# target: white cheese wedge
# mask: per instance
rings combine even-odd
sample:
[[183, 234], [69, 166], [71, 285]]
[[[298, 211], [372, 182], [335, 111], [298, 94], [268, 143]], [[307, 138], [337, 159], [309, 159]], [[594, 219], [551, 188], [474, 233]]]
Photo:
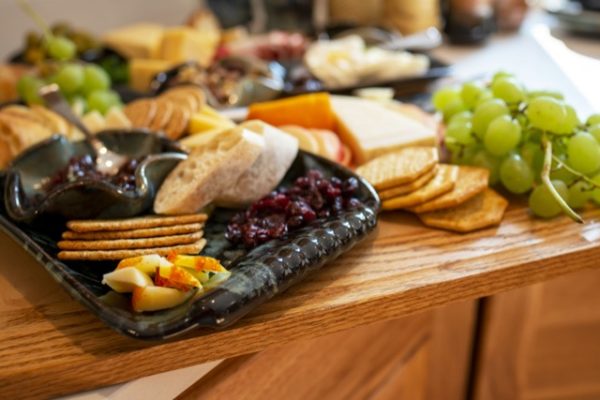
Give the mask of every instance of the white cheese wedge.
[[418, 121], [397, 111], [392, 110], [374, 101], [360, 98], [344, 96], [331, 96], [331, 104], [338, 121], [338, 133], [342, 139], [352, 150], [355, 162], [360, 165], [380, 155], [405, 147], [423, 145], [436, 145], [437, 139], [436, 132]]

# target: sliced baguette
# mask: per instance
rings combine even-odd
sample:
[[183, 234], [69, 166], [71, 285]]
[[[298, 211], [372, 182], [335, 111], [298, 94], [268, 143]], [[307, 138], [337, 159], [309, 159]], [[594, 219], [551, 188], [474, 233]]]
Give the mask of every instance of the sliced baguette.
[[241, 207], [260, 199], [270, 193], [279, 183], [295, 159], [298, 152], [298, 139], [262, 121], [252, 120], [241, 124], [240, 126], [259, 134], [264, 138], [265, 146], [260, 156], [249, 169], [240, 176], [235, 185], [231, 185], [214, 200], [217, 205], [228, 207]]
[[263, 137], [242, 127], [237, 127], [228, 131], [210, 135], [203, 144], [193, 148], [187, 159], [181, 162], [167, 177], [159, 190], [154, 203], [154, 211], [159, 214], [175, 214], [194, 213], [210, 203], [229, 187], [235, 185], [241, 175], [248, 170], [261, 154], [265, 146]]

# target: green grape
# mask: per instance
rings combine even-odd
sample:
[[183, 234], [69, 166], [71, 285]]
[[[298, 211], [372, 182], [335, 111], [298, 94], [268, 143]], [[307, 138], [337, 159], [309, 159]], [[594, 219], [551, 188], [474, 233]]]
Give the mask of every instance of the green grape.
[[588, 126], [600, 124], [600, 114], [591, 114], [586, 121], [586, 123]]
[[454, 146], [447, 146], [451, 152], [451, 161], [453, 164], [464, 165], [471, 165], [474, 156], [479, 150], [479, 148], [475, 146], [468, 147], [462, 146], [452, 145]]
[[457, 89], [453, 88], [442, 88], [435, 92], [432, 98], [432, 102], [435, 109], [439, 111], [443, 111], [446, 107], [448, 105], [453, 102], [457, 101], [461, 101], [460, 93]]
[[558, 129], [567, 117], [567, 112], [564, 104], [560, 101], [550, 97], [544, 96], [533, 98], [529, 103], [526, 112], [526, 113], [531, 125], [542, 130], [553, 132], [557, 132]]
[[76, 45], [72, 41], [65, 37], [59, 36], [51, 36], [46, 39], [46, 48], [49, 55], [54, 59], [60, 61], [68, 61], [74, 58], [76, 51]]
[[580, 123], [579, 119], [574, 108], [569, 105], [565, 105], [566, 117], [559, 126], [556, 127], [556, 133], [565, 134], [570, 134], [574, 132]]
[[475, 143], [475, 139], [472, 134], [472, 124], [469, 122], [454, 121], [449, 124], [446, 129], [446, 137], [453, 139], [457, 143], [463, 145], [471, 145]]
[[600, 124], [596, 124], [594, 125], [593, 125], [588, 128], [588, 133], [592, 135], [596, 140], [599, 144], [600, 142]]
[[589, 174], [597, 171], [600, 167], [600, 145], [593, 136], [586, 132], [580, 132], [570, 138], [567, 146], [568, 164], [574, 169], [584, 174]]
[[569, 187], [568, 201], [568, 205], [572, 208], [577, 209], [582, 208], [587, 202], [590, 198], [592, 192], [591, 192], [588, 184], [584, 181], [580, 181], [575, 183]]
[[528, 192], [532, 187], [534, 179], [533, 173], [527, 163], [518, 154], [513, 153], [503, 160], [500, 166], [500, 180], [506, 189], [513, 193], [520, 194]]
[[518, 122], [522, 129], [526, 129], [528, 126], [529, 122], [527, 118], [524, 114], [519, 113], [515, 118], [517, 122]]
[[[539, 217], [550, 218], [559, 215], [562, 211], [560, 206], [549, 190], [545, 185], [538, 185], [532, 192], [529, 198], [529, 206], [532, 212]], [[562, 198], [568, 201], [569, 192], [565, 183], [559, 180], [552, 180], [551, 182], [554, 187]]]
[[512, 150], [516, 148], [521, 139], [521, 126], [507, 115], [503, 115], [494, 119], [488, 126], [484, 139], [484, 145], [487, 151], [493, 155], [498, 156], [502, 156], [507, 154]]
[[567, 170], [568, 169], [562, 168], [556, 168], [558, 169], [553, 169], [550, 173], [550, 178], [554, 180], [554, 179], [563, 181], [566, 185], [570, 184], [576, 180], [577, 176]]
[[22, 77], [21, 77], [17, 83], [17, 91], [20, 97], [28, 104], [43, 104], [43, 101], [39, 95], [39, 91], [42, 86], [44, 86], [44, 82], [40, 79], [32, 76], [27, 75]]
[[527, 142], [523, 144], [520, 150], [520, 154], [522, 158], [529, 166], [533, 172], [536, 179], [540, 176], [544, 160], [544, 154], [540, 144], [532, 142]]
[[473, 129], [476, 135], [482, 140], [491, 121], [500, 116], [509, 114], [509, 110], [505, 103], [500, 99], [490, 99], [477, 106], [473, 115], [472, 121], [473, 123]]
[[111, 83], [110, 78], [106, 72], [101, 68], [95, 65], [88, 65], [84, 67], [84, 79], [82, 88], [84, 93], [88, 95], [97, 90], [105, 90], [109, 88]]
[[479, 96], [475, 104], [475, 108], [484, 103], [488, 100], [493, 99], [494, 97], [491, 91], [492, 90], [484, 89]]
[[473, 114], [469, 111], [463, 111], [452, 116], [449, 121], [448, 123], [450, 124], [459, 122], [464, 123], [466, 122], [471, 123], [472, 117]]
[[114, 104], [114, 98], [110, 91], [104, 90], [97, 90], [87, 95], [87, 102], [89, 110], [98, 110], [101, 114], [105, 114]]
[[481, 167], [486, 168], [490, 171], [489, 180], [489, 185], [495, 185], [499, 180], [500, 160], [486, 152], [486, 151], [482, 149], [477, 152], [473, 157], [471, 161], [472, 165]]
[[499, 71], [495, 73], [492, 78], [492, 83], [497, 80], [507, 78], [514, 78], [514, 75], [511, 73], [504, 71]]
[[451, 117], [455, 115], [463, 112], [467, 110], [465, 106], [460, 98], [458, 98], [446, 104], [442, 111], [444, 117], [444, 121], [448, 121], [452, 118]]
[[536, 90], [532, 91], [529, 91], [527, 94], [530, 99], [543, 96], [550, 97], [554, 98], [558, 100], [564, 100], [564, 96], [559, 92], [547, 90]]
[[514, 78], [505, 77], [503, 78], [495, 79], [492, 83], [491, 88], [494, 96], [503, 100], [507, 103], [519, 103], [525, 99], [525, 92], [523, 88]]
[[84, 76], [83, 67], [78, 64], [67, 64], [60, 69], [54, 77], [53, 81], [58, 84], [61, 90], [66, 94], [72, 94], [78, 92], [83, 84]]
[[462, 86], [460, 94], [463, 102], [467, 107], [471, 109], [475, 107], [481, 94], [484, 92], [484, 88], [480, 83], [476, 82], [467, 82]]
[[[600, 187], [596, 187], [591, 193], [591, 197], [594, 202], [598, 205], [600, 205]], [[600, 186], [600, 173], [592, 177], [592, 181], [598, 186]]]

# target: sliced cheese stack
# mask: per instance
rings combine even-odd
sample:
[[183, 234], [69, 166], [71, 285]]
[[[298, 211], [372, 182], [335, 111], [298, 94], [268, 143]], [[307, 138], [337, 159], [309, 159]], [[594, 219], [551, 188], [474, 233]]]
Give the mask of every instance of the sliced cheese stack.
[[356, 164], [360, 165], [380, 155], [394, 151], [404, 147], [415, 146], [435, 146], [437, 142], [436, 131], [414, 119], [375, 101], [345, 96], [331, 96], [331, 105], [338, 122], [337, 130], [343, 142], [351, 148]]
[[358, 168], [357, 172], [372, 184], [378, 192], [384, 210], [404, 209], [416, 213], [426, 225], [461, 232], [466, 232], [498, 224], [501, 220], [507, 204], [506, 200], [488, 188], [489, 171], [485, 168], [439, 164], [436, 147], [410, 147], [375, 158]]

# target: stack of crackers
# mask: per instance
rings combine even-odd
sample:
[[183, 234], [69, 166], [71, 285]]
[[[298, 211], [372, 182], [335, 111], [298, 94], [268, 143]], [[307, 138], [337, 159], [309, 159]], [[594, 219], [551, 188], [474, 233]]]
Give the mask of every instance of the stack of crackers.
[[164, 132], [166, 136], [174, 140], [178, 139], [186, 133], [189, 122], [193, 114], [201, 110], [205, 103], [205, 95], [200, 87], [189, 85], [187, 86], [177, 86], [165, 92], [157, 97], [140, 99], [127, 104], [124, 109], [124, 112], [131, 122], [133, 127], [140, 128], [147, 128], [153, 131], [159, 132]]
[[207, 214], [188, 214], [175, 216], [149, 216], [118, 220], [73, 220], [66, 223], [69, 230], [62, 233], [62, 240], [58, 242], [58, 246], [61, 250], [58, 254], [58, 258], [62, 260], [120, 260], [126, 258], [151, 254], [166, 255], [172, 252], [180, 254], [197, 254], [204, 248], [206, 241], [203, 237], [203, 227], [207, 218]]
[[0, 168], [3, 168], [19, 154], [26, 149], [35, 144], [48, 138], [54, 134], [62, 134], [71, 139], [81, 138], [82, 134], [77, 128], [70, 124], [63, 118], [57, 114], [39, 105], [33, 105], [30, 107], [19, 105], [10, 105], [0, 109]]
[[461, 232], [467, 232], [499, 224], [508, 205], [508, 201], [488, 187], [489, 170], [483, 168], [443, 164], [439, 163], [437, 148], [431, 147], [411, 147], [379, 157], [359, 167], [357, 172], [373, 185], [378, 192], [384, 210], [392, 210], [403, 209], [416, 213], [425, 225], [438, 228]]

